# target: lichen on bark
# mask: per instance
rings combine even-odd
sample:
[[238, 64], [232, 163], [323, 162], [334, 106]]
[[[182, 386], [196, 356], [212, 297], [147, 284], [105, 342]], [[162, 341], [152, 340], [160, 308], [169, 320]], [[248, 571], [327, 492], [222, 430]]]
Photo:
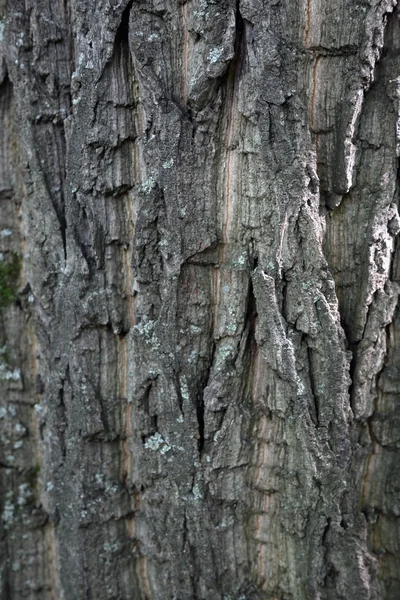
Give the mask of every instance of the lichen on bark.
[[[0, 377], [2, 532], [0, 538], [0, 594], [6, 598], [164, 600], [320, 599], [395, 600], [400, 593], [398, 450], [399, 446], [399, 312], [398, 191], [400, 39], [399, 14], [395, 0], [359, 2], [336, 0], [224, 0], [150, 1], [67, 0], [63, 2], [8, 0], [0, 6], [0, 220], [10, 235], [0, 236], [1, 352], [6, 353], [9, 377]], [[21, 255], [17, 302], [10, 265]]]

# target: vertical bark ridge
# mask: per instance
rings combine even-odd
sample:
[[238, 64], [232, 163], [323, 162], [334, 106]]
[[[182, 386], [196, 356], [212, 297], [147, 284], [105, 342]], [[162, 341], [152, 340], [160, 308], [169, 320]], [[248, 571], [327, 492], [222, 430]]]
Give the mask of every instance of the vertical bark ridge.
[[305, 26], [304, 41], [304, 45], [306, 48], [309, 46], [311, 29], [312, 17], [312, 0], [306, 0], [305, 13]]
[[[5, 597], [30, 595], [39, 598], [39, 590], [51, 587], [45, 529], [49, 516], [41, 504], [39, 482], [42, 460], [41, 452], [38, 446], [39, 428], [34, 403], [41, 390], [39, 386], [35, 392], [35, 381], [37, 373], [36, 337], [32, 308], [35, 299], [27, 280], [26, 269], [21, 268], [24, 249], [24, 240], [21, 228], [21, 205], [25, 200], [27, 191], [21, 176], [22, 172], [21, 150], [15, 115], [16, 104], [14, 87], [5, 68], [0, 86], [0, 129], [2, 133], [0, 151], [0, 393], [1, 437], [0, 445], [1, 513], [0, 537], [1, 541], [0, 562], [0, 594]], [[41, 553], [35, 563], [28, 559], [37, 552]], [[25, 552], [20, 551], [23, 538]], [[0, 64], [3, 58], [0, 45]]]
[[[396, 94], [389, 83], [398, 76], [397, 48], [398, 44], [398, 12], [397, 7], [389, 17], [384, 16], [385, 38], [380, 37], [380, 60], [375, 66], [373, 81], [366, 92], [354, 140], [357, 148], [355, 183], [343, 199], [339, 207], [333, 210], [328, 220], [327, 238], [328, 242], [328, 257], [336, 282], [342, 321], [353, 355], [351, 396], [352, 408], [358, 422], [358, 447], [355, 451], [355, 457], [365, 456], [364, 468], [360, 480], [360, 504], [368, 525], [368, 548], [379, 558], [381, 578], [384, 584], [383, 598], [394, 598], [396, 594], [396, 559], [389, 549], [392, 542], [388, 540], [387, 545], [378, 540], [380, 527], [390, 521], [390, 502], [378, 500], [377, 489], [383, 490], [387, 484], [387, 468], [393, 464], [375, 433], [376, 421], [383, 429], [386, 418], [393, 418], [391, 408], [385, 414], [380, 382], [391, 361], [390, 354], [391, 343], [385, 330], [396, 325], [398, 283], [392, 272], [395, 259], [395, 236], [398, 230], [398, 209], [396, 132], [398, 116]], [[391, 446], [391, 433], [385, 442]], [[391, 457], [397, 452], [393, 446]]]
[[188, 2], [182, 2], [182, 20], [183, 40], [182, 77], [182, 81], [181, 102], [182, 106], [186, 106], [187, 102], [188, 90], [188, 84], [189, 86], [188, 78], [189, 66], [188, 68], [189, 54], [189, 48], [190, 34], [188, 28]]

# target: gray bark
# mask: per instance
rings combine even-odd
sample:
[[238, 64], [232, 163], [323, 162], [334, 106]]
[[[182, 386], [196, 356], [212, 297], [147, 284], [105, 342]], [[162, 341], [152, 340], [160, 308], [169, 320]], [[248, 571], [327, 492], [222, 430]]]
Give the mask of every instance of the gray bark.
[[5, 0], [0, 6], [0, 476], [1, 480], [0, 591], [1, 599], [81, 600], [307, 600], [394, 600], [400, 598], [400, 313], [397, 302], [400, 282], [398, 157], [400, 150], [400, 24], [396, 0], [221, 0], [133, 0]]

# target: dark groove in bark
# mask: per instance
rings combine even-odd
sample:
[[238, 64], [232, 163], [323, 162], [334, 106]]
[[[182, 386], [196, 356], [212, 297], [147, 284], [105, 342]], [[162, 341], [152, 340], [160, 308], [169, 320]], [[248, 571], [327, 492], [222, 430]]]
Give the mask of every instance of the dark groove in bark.
[[281, 313], [286, 322], [287, 322], [287, 283], [285, 271], [282, 270], [281, 281], [281, 303], [282, 301]]
[[65, 431], [68, 426], [66, 415], [66, 411], [64, 393], [64, 379], [62, 386], [59, 391], [59, 399], [60, 415], [58, 425], [58, 432], [60, 444], [61, 453], [63, 461], [65, 460], [66, 456], [66, 450]]
[[[65, 261], [67, 258], [66, 233], [67, 225], [65, 211], [65, 198], [63, 190], [65, 178], [61, 183], [60, 194], [60, 199], [58, 202], [53, 191], [52, 193], [50, 182], [50, 178], [49, 174], [43, 171], [43, 175], [46, 187], [48, 194], [53, 206], [55, 214], [59, 223], [60, 232], [62, 240], [64, 259]], [[64, 164], [60, 166], [60, 173], [63, 172], [65, 173], [65, 160]], [[62, 136], [64, 136], [64, 131], [62, 127]], [[64, 140], [65, 143], [65, 137]]]
[[[253, 287], [253, 282], [251, 277], [249, 277], [248, 292], [246, 310], [244, 332], [247, 328], [247, 336], [246, 347], [251, 353], [256, 344], [255, 333], [256, 327], [257, 313], [257, 309], [256, 300]], [[258, 260], [254, 259], [254, 270], [258, 264]]]
[[205, 427], [204, 418], [204, 399], [202, 398], [197, 402], [196, 411], [198, 426], [199, 435], [198, 444], [198, 452], [201, 457], [203, 451], [204, 445], [204, 425]]
[[307, 354], [309, 370], [309, 378], [311, 390], [312, 397], [314, 401], [313, 407], [309, 402], [309, 410], [311, 419], [316, 427], [319, 427], [319, 414], [320, 410], [319, 405], [318, 396], [315, 384], [315, 380], [313, 367], [312, 354], [312, 349], [307, 345]]
[[123, 12], [121, 17], [121, 21], [115, 36], [114, 47], [116, 50], [120, 45], [127, 44], [129, 48], [129, 28], [130, 14], [134, 0], [130, 0]]
[[[240, 77], [244, 65], [245, 31], [245, 23], [240, 11], [240, 0], [236, 0], [235, 17], [235, 31], [234, 54], [230, 62], [229, 67], [221, 80], [221, 87], [226, 91], [226, 98], [232, 105], [234, 102], [234, 96], [237, 92], [237, 83]], [[230, 111], [228, 108], [228, 114]]]
[[182, 415], [183, 413], [183, 399], [180, 382], [179, 381], [179, 377], [177, 373], [175, 376], [175, 388], [177, 396], [179, 409], [181, 413]]
[[357, 352], [358, 344], [350, 344], [348, 341], [348, 349], [350, 350], [352, 357], [350, 361], [349, 370], [350, 383], [348, 389], [350, 405], [354, 413], [354, 399], [353, 399], [356, 382], [355, 378], [356, 376], [357, 356]]
[[214, 363], [214, 359], [216, 347], [216, 345], [213, 341], [210, 353], [209, 364], [208, 368], [205, 374], [201, 390], [196, 402], [196, 413], [198, 425], [198, 451], [201, 458], [204, 449], [205, 439], [205, 414], [204, 393], [206, 388], [209, 384], [210, 380], [211, 370]]

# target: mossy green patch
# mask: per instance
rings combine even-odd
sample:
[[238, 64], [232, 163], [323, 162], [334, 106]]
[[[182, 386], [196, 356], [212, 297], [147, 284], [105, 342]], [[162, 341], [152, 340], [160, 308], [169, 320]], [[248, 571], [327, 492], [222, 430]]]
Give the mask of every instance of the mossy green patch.
[[12, 252], [10, 258], [0, 263], [0, 309], [3, 309], [17, 299], [16, 289], [21, 269], [21, 258], [16, 253]]
[[26, 476], [27, 482], [32, 490], [36, 486], [39, 476], [41, 468], [40, 465], [34, 465], [27, 470], [27, 478]]

